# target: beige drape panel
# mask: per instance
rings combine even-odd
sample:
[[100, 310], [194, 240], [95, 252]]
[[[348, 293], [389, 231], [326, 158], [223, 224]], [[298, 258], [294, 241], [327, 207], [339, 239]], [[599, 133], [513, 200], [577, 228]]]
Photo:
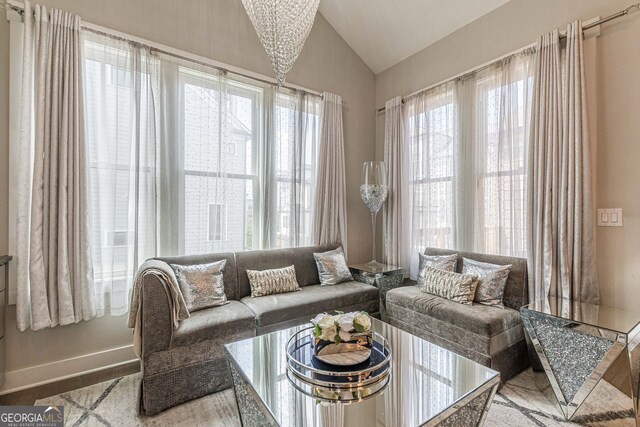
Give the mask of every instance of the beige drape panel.
[[[18, 328], [23, 331], [29, 327], [35, 330], [52, 326], [68, 324], [90, 319], [95, 316], [95, 300], [89, 230], [90, 223], [86, 152], [84, 142], [82, 88], [82, 52], [79, 17], [57, 10], [48, 11], [42, 6], [35, 6], [35, 19], [33, 25], [27, 17], [25, 24], [25, 55], [30, 55], [33, 48], [33, 99], [30, 90], [23, 92], [23, 100], [35, 107], [24, 111], [31, 116], [22, 120], [23, 125], [35, 129], [33, 142], [34, 152], [29, 259], [29, 280], [18, 284]], [[31, 133], [26, 131], [22, 134], [29, 137], [20, 144], [31, 145]], [[28, 1], [25, 5], [25, 17], [33, 16]], [[24, 74], [31, 72], [26, 68]]]
[[389, 191], [387, 202], [383, 207], [383, 263], [409, 268], [410, 262], [410, 256], [409, 251], [411, 243], [409, 233], [410, 218], [408, 217], [410, 204], [408, 198], [410, 194], [407, 175], [408, 163], [405, 158], [406, 152], [404, 138], [404, 125], [401, 96], [397, 96], [385, 103], [385, 133], [384, 160], [387, 167], [387, 180]]
[[529, 154], [529, 238], [528, 249], [530, 300], [538, 300], [551, 295], [592, 303], [599, 303], [599, 292], [595, 268], [592, 182], [582, 39], [582, 27], [579, 21], [568, 26], [564, 63], [562, 60], [558, 30], [540, 37], [537, 43], [536, 61]]
[[326, 92], [323, 95], [321, 118], [321, 126], [317, 186], [313, 232], [315, 244], [341, 243], [347, 254], [347, 233], [346, 188], [342, 104], [342, 97]]

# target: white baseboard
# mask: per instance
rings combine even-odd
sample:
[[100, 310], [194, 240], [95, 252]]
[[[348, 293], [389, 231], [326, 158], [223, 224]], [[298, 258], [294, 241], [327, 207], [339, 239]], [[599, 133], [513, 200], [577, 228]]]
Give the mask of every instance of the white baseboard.
[[0, 395], [3, 395], [62, 380], [127, 364], [138, 361], [131, 344], [103, 351], [80, 356], [8, 372], [5, 375], [5, 381], [0, 391]]

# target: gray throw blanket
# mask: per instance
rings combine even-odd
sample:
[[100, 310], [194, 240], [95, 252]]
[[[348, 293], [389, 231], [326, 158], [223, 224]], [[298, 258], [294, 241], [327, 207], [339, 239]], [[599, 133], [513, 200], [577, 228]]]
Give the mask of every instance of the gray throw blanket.
[[174, 328], [179, 327], [179, 322], [189, 317], [190, 315], [180, 289], [173, 269], [165, 262], [151, 259], [142, 264], [138, 270], [132, 292], [130, 308], [127, 326], [134, 329], [133, 334], [134, 350], [137, 356], [141, 357], [141, 301], [142, 287], [145, 276], [150, 275], [157, 277], [167, 290], [170, 297], [171, 319]]

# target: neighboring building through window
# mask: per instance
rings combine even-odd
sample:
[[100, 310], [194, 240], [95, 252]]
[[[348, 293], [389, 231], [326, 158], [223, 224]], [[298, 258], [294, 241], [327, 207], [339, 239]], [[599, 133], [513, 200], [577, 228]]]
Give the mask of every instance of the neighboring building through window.
[[223, 236], [225, 228], [226, 220], [226, 206], [222, 204], [209, 204], [209, 217], [208, 236], [208, 240], [214, 242], [223, 240]]

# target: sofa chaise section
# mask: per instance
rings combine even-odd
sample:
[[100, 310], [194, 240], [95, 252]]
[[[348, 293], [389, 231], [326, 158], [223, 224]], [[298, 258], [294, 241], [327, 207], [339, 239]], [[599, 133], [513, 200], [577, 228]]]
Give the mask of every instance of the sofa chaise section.
[[[519, 308], [527, 302], [527, 279], [526, 260], [519, 258], [487, 255], [474, 253], [458, 252], [457, 272], [462, 271], [462, 257], [500, 265], [512, 265], [505, 290], [504, 309], [479, 304], [465, 305], [422, 292], [415, 286], [402, 287], [387, 292], [387, 311], [390, 323], [427, 340], [492, 368], [500, 372], [502, 381], [506, 381], [527, 367], [529, 363], [525, 338]], [[424, 252], [428, 255], [444, 255], [456, 253], [452, 251], [429, 248]]]
[[224, 343], [255, 336], [254, 315], [245, 305], [237, 301], [237, 274], [234, 253], [222, 253], [209, 255], [157, 258], [164, 262], [185, 265], [202, 264], [227, 259], [223, 272], [225, 291], [230, 304], [194, 312], [175, 329], [171, 323], [169, 299], [168, 293], [163, 284], [153, 276], [146, 275], [142, 286], [141, 351], [141, 365], [140, 412], [149, 415], [155, 414], [172, 406], [230, 387], [230, 374], [224, 351]]

